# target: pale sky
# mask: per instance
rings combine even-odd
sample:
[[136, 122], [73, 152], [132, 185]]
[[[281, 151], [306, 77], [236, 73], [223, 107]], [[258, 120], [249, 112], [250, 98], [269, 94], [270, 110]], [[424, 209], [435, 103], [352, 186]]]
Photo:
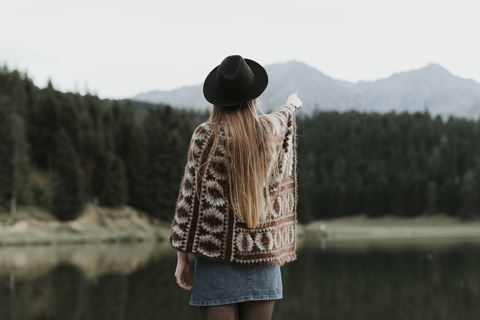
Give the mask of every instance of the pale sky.
[[295, 60], [303, 62], [334, 78], [353, 82], [386, 78], [395, 73], [421, 68], [432, 62], [440, 64], [455, 75], [480, 81], [480, 45], [478, 41], [480, 26], [480, 2], [473, 0], [327, 0], [297, 0], [293, 1], [271, 0], [173, 0], [165, 1], [81, 0], [0, 0], [0, 63], [27, 72], [37, 86], [44, 87], [50, 77], [58, 90], [96, 93], [102, 98], [124, 98], [152, 90], [167, 90], [203, 83], [205, 76], [228, 55], [239, 54], [265, 65]]

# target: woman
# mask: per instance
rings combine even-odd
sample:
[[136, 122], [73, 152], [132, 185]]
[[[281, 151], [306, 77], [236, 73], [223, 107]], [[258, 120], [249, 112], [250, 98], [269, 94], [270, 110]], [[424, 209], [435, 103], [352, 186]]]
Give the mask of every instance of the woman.
[[[169, 240], [176, 250], [178, 259], [175, 275], [178, 285], [185, 290], [192, 290], [190, 304], [200, 306], [203, 319], [235, 319], [237, 312], [240, 319], [271, 319], [275, 300], [282, 298], [282, 287], [280, 266], [296, 259], [295, 247], [297, 193], [296, 186], [295, 111], [301, 107], [301, 102], [295, 94], [290, 96], [286, 105], [267, 115], [257, 115], [257, 99], [268, 85], [268, 77], [264, 68], [254, 61], [237, 56], [229, 56], [206, 77], [203, 90], [205, 98], [214, 105], [210, 119], [196, 128], [191, 139], [185, 172], [180, 190]], [[194, 287], [188, 285], [191, 281], [188, 253], [196, 254]]]

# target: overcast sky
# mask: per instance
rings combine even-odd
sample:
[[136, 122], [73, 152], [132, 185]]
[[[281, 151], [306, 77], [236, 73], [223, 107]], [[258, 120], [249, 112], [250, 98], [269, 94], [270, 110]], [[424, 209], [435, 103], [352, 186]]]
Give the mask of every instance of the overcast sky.
[[50, 77], [56, 89], [83, 92], [87, 89], [103, 98], [121, 98], [156, 89], [167, 90], [202, 83], [206, 75], [228, 55], [239, 54], [265, 65], [295, 60], [303, 62], [334, 78], [354, 82], [388, 77], [395, 73], [421, 68], [431, 62], [440, 64], [455, 75], [480, 81], [480, 45], [477, 38], [480, 25], [478, 1], [470, 0], [297, 0], [293, 1], [271, 0], [186, 0], [126, 1], [84, 0], [80, 1], [58, 0], [0, 0], [0, 63], [27, 72], [38, 86], [44, 87]]

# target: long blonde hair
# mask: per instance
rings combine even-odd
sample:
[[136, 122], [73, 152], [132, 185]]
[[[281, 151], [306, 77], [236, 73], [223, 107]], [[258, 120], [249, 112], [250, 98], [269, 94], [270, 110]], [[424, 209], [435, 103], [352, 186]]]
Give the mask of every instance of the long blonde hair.
[[225, 156], [228, 176], [229, 196], [235, 215], [250, 228], [255, 228], [268, 223], [271, 219], [270, 211], [272, 206], [269, 188], [269, 174], [278, 169], [277, 161], [273, 161], [276, 157], [277, 150], [275, 140], [276, 133], [279, 129], [279, 124], [275, 117], [269, 115], [265, 115], [259, 106], [260, 117], [257, 113], [257, 99], [232, 107], [224, 107], [214, 106], [209, 121], [213, 126], [214, 141], [210, 153], [214, 154], [219, 142], [222, 128], [225, 136]]

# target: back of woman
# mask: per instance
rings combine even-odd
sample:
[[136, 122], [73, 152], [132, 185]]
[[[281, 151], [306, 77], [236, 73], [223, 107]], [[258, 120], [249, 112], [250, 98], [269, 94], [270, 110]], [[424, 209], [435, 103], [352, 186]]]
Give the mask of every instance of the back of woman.
[[204, 319], [215, 319], [218, 315], [222, 319], [234, 319], [237, 312], [241, 319], [271, 319], [274, 301], [282, 297], [280, 266], [296, 259], [295, 251], [297, 188], [296, 175], [295, 110], [302, 106], [295, 94], [290, 96], [287, 104], [269, 115], [257, 114], [257, 98], [265, 89], [268, 83], [268, 77], [263, 67], [253, 61], [237, 56], [229, 56], [207, 76], [204, 85], [204, 96], [214, 105], [210, 119], [196, 128], [191, 139], [185, 173], [181, 185], [170, 236], [170, 243], [178, 252], [178, 262], [175, 274], [180, 287], [187, 290], [193, 288], [183, 281], [190, 282], [190, 270], [187, 253], [195, 254], [195, 279], [190, 304], [200, 306]]

